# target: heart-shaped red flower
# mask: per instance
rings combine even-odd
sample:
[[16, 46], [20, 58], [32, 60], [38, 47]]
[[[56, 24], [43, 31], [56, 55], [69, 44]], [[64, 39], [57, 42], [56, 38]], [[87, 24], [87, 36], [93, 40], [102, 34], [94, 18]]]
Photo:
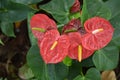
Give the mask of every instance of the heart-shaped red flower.
[[70, 40], [70, 44], [69, 49], [68, 56], [73, 59], [78, 59], [76, 60], [80, 61], [87, 58], [92, 55], [94, 51], [92, 50], [88, 50], [83, 47], [81, 43], [81, 37], [82, 37], [80, 33], [78, 32], [70, 32], [72, 33], [68, 33], [69, 38]]
[[67, 35], [62, 35], [60, 36], [59, 32], [56, 30], [50, 30], [46, 32], [42, 41], [40, 45], [39, 43], [40, 48], [40, 52], [42, 57], [46, 64], [47, 63], [56, 63], [60, 62], [67, 56], [68, 52], [69, 43], [69, 39]]
[[86, 33], [82, 39], [82, 44], [86, 49], [93, 50], [97, 50], [104, 47], [111, 41], [114, 30], [112, 26], [109, 22], [110, 21], [105, 20], [104, 18], [99, 17], [95, 17], [88, 19], [84, 24], [85, 29], [87, 33], [87, 35]]
[[41, 41], [42, 40], [44, 36], [44, 32], [48, 31], [46, 30], [57, 29], [57, 26], [55, 22], [47, 16], [44, 14], [36, 14], [33, 16], [32, 17], [30, 21], [30, 24], [32, 32], [34, 35], [39, 41], [40, 43]]

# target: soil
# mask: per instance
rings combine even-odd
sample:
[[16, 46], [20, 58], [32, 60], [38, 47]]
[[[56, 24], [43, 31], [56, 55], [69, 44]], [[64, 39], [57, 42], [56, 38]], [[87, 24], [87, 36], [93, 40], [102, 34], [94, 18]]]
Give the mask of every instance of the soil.
[[0, 31], [0, 40], [1, 38], [3, 42], [4, 44], [5, 45], [0, 45], [0, 77], [6, 78], [7, 76], [8, 80], [23, 80], [19, 78], [18, 73], [19, 68], [23, 66], [26, 62], [26, 56], [28, 49], [29, 51], [30, 45], [30, 44], [27, 31], [27, 25], [26, 21], [23, 21], [20, 26], [15, 27], [15, 29], [14, 29], [16, 37], [15, 38], [11, 37], [8, 37], [3, 34]]

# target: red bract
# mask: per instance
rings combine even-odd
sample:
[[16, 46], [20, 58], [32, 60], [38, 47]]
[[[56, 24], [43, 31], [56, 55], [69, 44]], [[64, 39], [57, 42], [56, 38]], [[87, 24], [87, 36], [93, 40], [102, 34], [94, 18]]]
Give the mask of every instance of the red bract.
[[75, 0], [75, 2], [72, 7], [71, 6], [70, 12], [74, 13], [80, 11], [80, 4], [79, 0]]
[[63, 27], [62, 33], [73, 32], [71, 31], [76, 31], [81, 27], [81, 23], [79, 19], [72, 19], [70, 22]]
[[70, 40], [70, 44], [69, 49], [68, 56], [73, 59], [78, 59], [76, 60], [80, 61], [87, 58], [92, 55], [94, 51], [92, 50], [88, 50], [83, 47], [81, 43], [81, 37], [82, 37], [79, 32], [73, 32], [68, 34]]
[[56, 30], [50, 30], [46, 32], [42, 41], [40, 45], [38, 46], [40, 46], [40, 50], [41, 54], [42, 57], [46, 64], [47, 63], [57, 63], [62, 61], [66, 56], [68, 54], [69, 40], [68, 36], [64, 35], [60, 36], [59, 32]]
[[44, 34], [44, 32], [46, 32], [48, 30], [53, 29], [57, 29], [57, 27], [55, 26], [57, 26], [55, 22], [47, 16], [44, 14], [36, 14], [33, 16], [32, 17], [30, 21], [30, 24], [32, 32], [34, 35], [39, 41], [40, 43], [43, 38]]
[[85, 34], [82, 40], [82, 44], [86, 49], [93, 50], [97, 50], [104, 47], [111, 41], [113, 33], [114, 30], [112, 26], [109, 22], [110, 21], [108, 21], [103, 18], [97, 17], [93, 17], [95, 18], [88, 19], [84, 24], [85, 29], [87, 33], [88, 34]]

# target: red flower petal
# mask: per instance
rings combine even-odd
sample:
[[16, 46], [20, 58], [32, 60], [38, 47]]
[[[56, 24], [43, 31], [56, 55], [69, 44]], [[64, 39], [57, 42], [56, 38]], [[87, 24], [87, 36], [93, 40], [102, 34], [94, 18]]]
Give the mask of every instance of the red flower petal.
[[104, 47], [111, 41], [113, 33], [114, 30], [112, 26], [109, 22], [110, 21], [108, 21], [103, 18], [97, 17], [93, 17], [95, 18], [88, 19], [84, 24], [85, 29], [88, 33], [84, 35], [83, 40], [82, 38], [82, 43], [85, 48], [91, 50], [97, 50]]
[[78, 46], [82, 46], [82, 56], [81, 54], [82, 58], [81, 56], [82, 60], [87, 58], [92, 55], [94, 51], [92, 50], [88, 50], [83, 47], [81, 43], [81, 37], [80, 33], [76, 32], [73, 32], [68, 34], [70, 41], [70, 43], [68, 55], [70, 58], [79, 60], [78, 55], [79, 55], [78, 50]]
[[76, 31], [81, 27], [81, 23], [79, 19], [72, 19], [69, 23], [64, 26], [62, 30], [62, 33], [66, 33], [68, 30], [68, 32], [72, 30], [76, 30]]
[[71, 8], [70, 12], [74, 13], [80, 11], [80, 4], [79, 0], [75, 0], [75, 2]]
[[44, 14], [35, 14], [34, 17], [33, 15], [30, 21], [30, 23], [31, 29], [35, 37], [41, 42], [42, 38], [43, 40], [44, 32], [41, 32], [36, 30], [32, 30], [32, 28], [38, 28], [46, 30], [55, 29], [57, 29], [57, 26], [55, 22], [47, 16]]
[[[69, 42], [69, 38], [65, 35], [60, 36], [59, 32], [56, 30], [51, 30], [46, 32], [42, 41], [40, 45], [38, 46], [40, 46], [40, 50], [41, 54], [42, 57], [46, 64], [47, 63], [56, 63], [60, 62], [65, 58], [68, 53]], [[54, 48], [52, 48], [52, 47], [55, 42], [56, 42], [58, 43], [54, 45]]]

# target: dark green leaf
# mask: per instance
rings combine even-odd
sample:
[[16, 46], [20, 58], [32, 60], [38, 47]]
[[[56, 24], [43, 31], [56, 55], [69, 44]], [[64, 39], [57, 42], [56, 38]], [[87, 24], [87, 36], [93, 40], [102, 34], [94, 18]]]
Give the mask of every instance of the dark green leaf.
[[83, 76], [80, 75], [78, 76], [73, 80], [91, 80]]
[[30, 28], [30, 21], [31, 17], [35, 14], [33, 13], [29, 13], [28, 16], [27, 21], [28, 27], [28, 31], [29, 35], [28, 33], [30, 39], [31, 45], [36, 45], [37, 44], [37, 40], [34, 36]]
[[114, 28], [114, 34], [112, 40], [113, 44], [114, 42], [116, 46], [120, 47], [120, 21], [119, 23], [120, 19], [120, 12], [119, 14], [113, 17], [112, 16], [112, 20], [111, 18], [110, 21]]
[[120, 26], [120, 13], [110, 19], [110, 21], [114, 28], [119, 28]]
[[55, 64], [49, 64], [47, 68], [48, 68], [48, 70], [49, 80], [64, 80], [68, 74], [68, 67], [66, 67], [63, 63], [59, 63], [57, 64], [53, 65]]
[[32, 4], [37, 3], [42, 1], [44, 0], [10, 0], [17, 3], [26, 4]]
[[120, 28], [115, 28], [114, 30], [114, 34], [112, 40], [113, 43], [120, 48]]
[[89, 67], [94, 66], [94, 64], [92, 60], [92, 58], [93, 56], [90, 57], [82, 61], [81, 64], [83, 67]]
[[8, 1], [5, 3], [0, 3], [0, 5], [3, 7], [0, 7], [0, 21], [4, 21], [11, 22], [19, 21], [24, 19], [27, 18], [27, 14], [30, 12], [33, 12], [34, 10], [27, 6], [22, 4], [12, 2]]
[[114, 0], [116, 1], [112, 0], [107, 0], [109, 1], [106, 1], [105, 5], [110, 9], [112, 13], [112, 17], [116, 16], [119, 12], [120, 14], [120, 0]]
[[27, 60], [28, 64], [32, 70], [36, 78], [37, 76], [38, 80], [62, 80], [66, 77], [68, 72], [68, 68], [62, 63], [56, 64], [48, 64], [48, 65], [44, 63], [39, 53], [39, 49], [37, 45], [33, 45], [30, 49], [27, 55]]
[[[36, 77], [40, 80], [41, 80], [41, 79], [45, 74], [46, 73], [45, 70], [44, 65], [45, 67], [45, 65], [41, 57], [40, 58], [39, 49], [37, 45], [33, 45], [35, 46], [32, 46], [28, 52], [27, 57], [27, 61], [29, 66], [32, 70], [35, 76]], [[49, 79], [47, 79], [46, 78], [46, 77], [44, 78], [47, 80]]]
[[11, 37], [15, 37], [14, 30], [14, 28], [13, 23], [5, 22], [1, 22], [1, 29], [4, 34]]
[[75, 0], [66, 0], [68, 1], [62, 0], [51, 0], [50, 2], [44, 5], [39, 6], [40, 8], [46, 11], [51, 14], [52, 14], [52, 15], [58, 22], [63, 24], [64, 22], [66, 24], [69, 20], [68, 16], [69, 18], [69, 10], [72, 5], [73, 5], [74, 1]]
[[[99, 71], [95, 68], [90, 68], [87, 72], [85, 76], [85, 77], [90, 79], [91, 80], [101, 80], [101, 76]], [[96, 76], [93, 76], [94, 75]]]
[[[111, 18], [111, 10], [110, 12], [109, 8], [105, 7], [106, 6], [102, 4], [101, 6], [103, 7], [99, 7], [101, 8], [97, 11], [96, 9], [96, 13], [95, 16], [99, 16], [104, 18], [108, 20]], [[93, 16], [94, 16], [94, 15], [93, 14]]]
[[102, 70], [100, 71], [104, 70], [108, 70], [113, 69], [117, 66], [119, 58], [119, 50], [112, 42], [104, 48], [97, 51], [95, 53], [93, 57], [93, 61], [97, 69]]
[[84, 0], [83, 3], [82, 13], [81, 20], [82, 24], [84, 24], [84, 23], [90, 16], [88, 12], [87, 5], [87, 4], [86, 0]]
[[97, 0], [84, 0], [84, 2], [83, 6], [81, 20], [82, 18], [82, 25], [88, 18], [96, 16], [102, 17], [108, 19], [112, 18], [111, 17], [111, 13], [109, 9], [109, 8], [106, 7], [101, 1]]
[[82, 66], [80, 62], [76, 61], [73, 60], [72, 62], [72, 66], [69, 67], [69, 69], [68, 80], [73, 80], [76, 76], [80, 74]]
[[[96, 69], [94, 68], [90, 68], [87, 72], [85, 76], [84, 75], [80, 76], [82, 75], [77, 76], [74, 80], [101, 80], [100, 72]], [[94, 75], [96, 76], [93, 76]]]

